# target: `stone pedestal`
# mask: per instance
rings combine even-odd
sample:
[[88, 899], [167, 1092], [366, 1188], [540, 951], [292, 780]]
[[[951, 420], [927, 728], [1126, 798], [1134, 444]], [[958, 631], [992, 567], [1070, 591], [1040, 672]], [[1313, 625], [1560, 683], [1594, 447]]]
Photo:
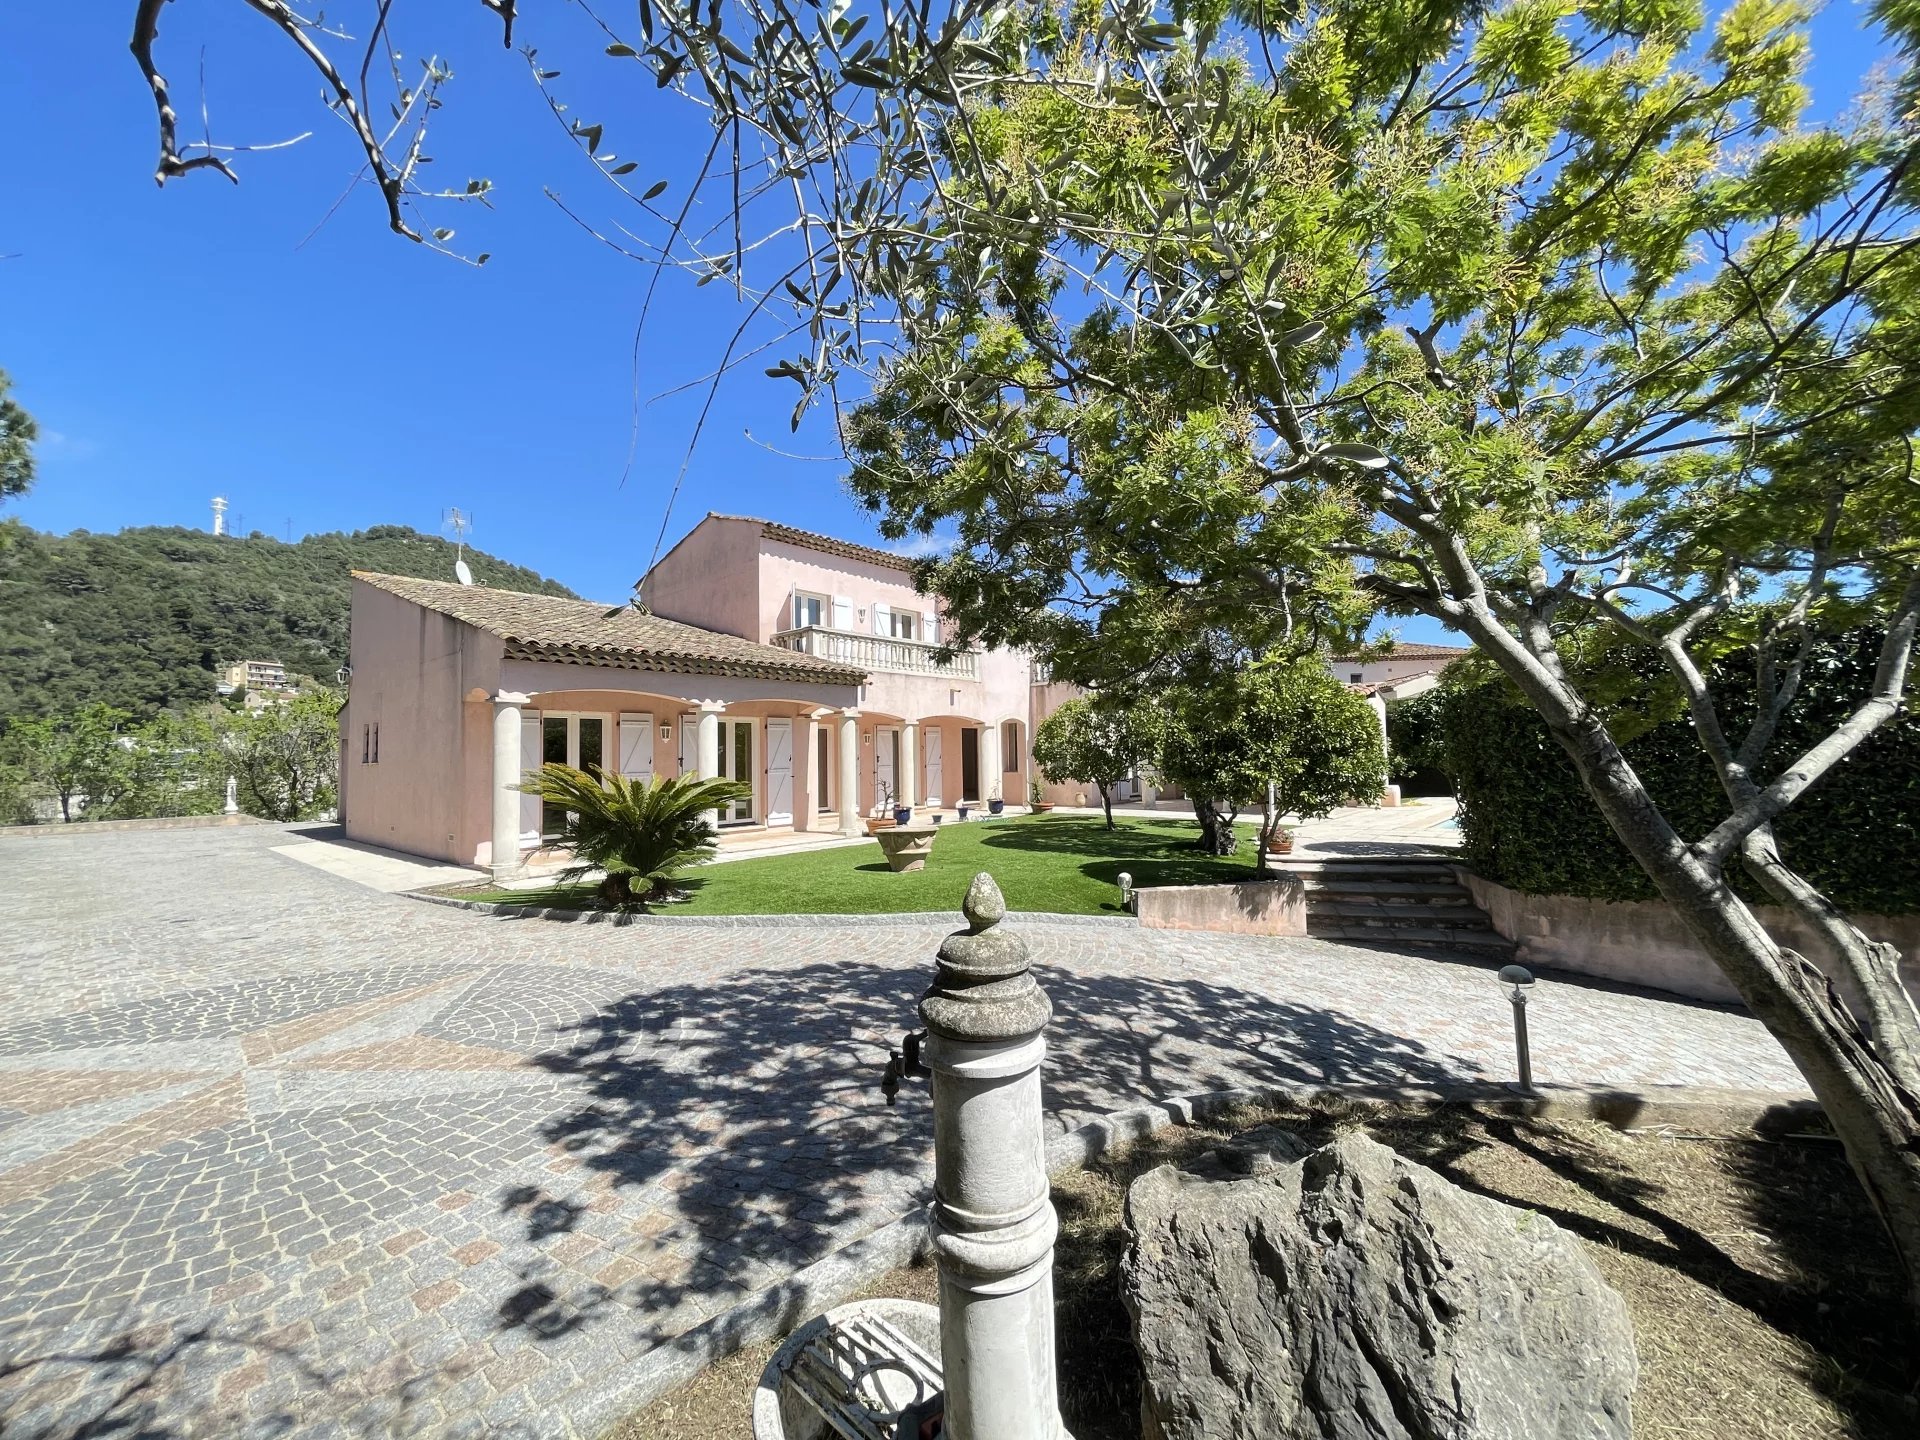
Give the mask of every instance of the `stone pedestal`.
[[919, 1009], [929, 1032], [924, 1059], [931, 1069], [935, 1132], [936, 1196], [930, 1218], [938, 1274], [942, 1356], [946, 1388], [945, 1434], [952, 1440], [1065, 1440], [1057, 1405], [1051, 1268], [1057, 1221], [1049, 1196], [1039, 1077], [1051, 1004], [1031, 974], [1026, 948], [1018, 934], [998, 928], [1006, 903], [989, 874], [976, 875], [963, 906], [970, 928], [949, 937], [939, 950], [937, 974]]
[[931, 852], [938, 827], [928, 822], [894, 827], [876, 831], [875, 835], [893, 872], [902, 873], [922, 870]]

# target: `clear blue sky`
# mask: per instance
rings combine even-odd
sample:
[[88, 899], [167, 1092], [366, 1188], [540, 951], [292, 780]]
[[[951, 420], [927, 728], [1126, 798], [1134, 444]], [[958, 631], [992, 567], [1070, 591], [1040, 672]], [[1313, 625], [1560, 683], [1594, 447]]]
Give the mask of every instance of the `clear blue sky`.
[[[315, 75], [259, 15], [230, 0], [179, 0], [166, 8], [159, 52], [189, 139], [199, 133], [201, 46], [216, 141], [269, 142], [313, 129], [312, 138], [286, 151], [240, 157], [241, 186], [205, 172], [155, 188], [153, 105], [127, 48], [133, 0], [9, 5], [0, 23], [0, 131], [9, 137], [0, 263], [0, 363], [43, 428], [39, 484], [16, 513], [42, 530], [209, 523], [208, 498], [224, 493], [247, 527], [279, 535], [403, 522], [432, 532], [449, 505], [475, 515], [474, 543], [602, 599], [620, 599], [646, 564], [699, 402], [694, 393], [642, 409], [637, 465], [622, 488], [633, 400], [632, 329], [650, 271], [597, 245], [541, 193], [544, 184], [596, 219], [617, 213], [605, 188], [561, 133], [516, 54], [477, 2], [401, 6], [400, 46], [411, 56], [434, 44], [456, 72], [430, 146], [442, 184], [484, 174], [495, 182], [495, 208], [456, 214], [457, 242], [494, 256], [475, 271], [390, 235], [376, 193], [363, 186], [303, 245], [358, 167], [350, 136], [318, 105]], [[708, 509], [755, 514], [863, 540], [874, 533], [841, 488], [842, 466], [781, 458], [746, 437], [809, 456], [828, 453], [831, 432], [818, 417], [788, 434], [793, 388], [750, 367], [725, 382], [676, 508], [668, 543]], [[586, 121], [607, 120], [607, 143], [659, 178], [683, 179], [708, 141], [705, 123], [685, 101], [655, 93], [638, 67], [609, 60], [577, 8], [528, 4], [516, 42], [537, 44]], [[650, 324], [638, 383], [642, 400], [705, 374], [742, 314], [724, 285], [669, 278]], [[1816, 22], [1815, 109], [1828, 114], [1846, 104], [1872, 59], [1852, 0], [1834, 0]], [[336, 13], [351, 29], [361, 18], [357, 5]], [[1408, 639], [1439, 633], [1414, 622]]]

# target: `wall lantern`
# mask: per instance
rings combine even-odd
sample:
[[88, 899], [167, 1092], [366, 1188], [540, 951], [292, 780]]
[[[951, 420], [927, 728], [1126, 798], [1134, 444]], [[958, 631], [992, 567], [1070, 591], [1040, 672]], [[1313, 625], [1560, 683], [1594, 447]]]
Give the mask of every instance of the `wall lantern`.
[[866, 745], [872, 745], [873, 734], [870, 730], [862, 733], [862, 743]]
[[662, 741], [670, 741], [673, 736], [673, 728], [671, 722], [662, 722], [659, 727], [659, 736]]

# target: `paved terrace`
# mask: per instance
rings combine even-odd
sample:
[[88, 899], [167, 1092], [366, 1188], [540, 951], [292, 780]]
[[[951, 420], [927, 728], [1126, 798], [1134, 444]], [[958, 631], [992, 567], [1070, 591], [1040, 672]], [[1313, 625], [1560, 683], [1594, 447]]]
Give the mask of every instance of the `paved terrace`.
[[[654, 1345], [911, 1207], [926, 1177], [930, 1130], [925, 1091], [909, 1087], [895, 1111], [879, 1103], [880, 1038], [905, 1028], [943, 926], [580, 926], [500, 919], [377, 893], [273, 851], [290, 837], [265, 826], [0, 841], [0, 1411], [7, 1435], [565, 1434], [596, 1386]], [[1142, 932], [1098, 923], [1027, 927], [1059, 1016], [1048, 1103], [1055, 1124], [1175, 1092], [1277, 1082], [1433, 1082], [1508, 1073], [1508, 1011], [1484, 967], [1312, 942]], [[1797, 1077], [1757, 1024], [1725, 1011], [1543, 980], [1532, 1005], [1537, 1073], [1553, 1082], [1797, 1089]]]

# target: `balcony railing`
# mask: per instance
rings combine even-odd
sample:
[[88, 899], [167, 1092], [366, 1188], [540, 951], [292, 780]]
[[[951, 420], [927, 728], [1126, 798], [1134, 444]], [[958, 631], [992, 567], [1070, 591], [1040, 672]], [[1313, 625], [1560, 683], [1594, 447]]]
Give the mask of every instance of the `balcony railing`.
[[958, 652], [949, 664], [936, 661], [937, 646], [914, 641], [811, 626], [774, 633], [772, 644], [796, 652], [874, 672], [936, 675], [953, 679], [978, 680], [978, 656], [973, 651]]

